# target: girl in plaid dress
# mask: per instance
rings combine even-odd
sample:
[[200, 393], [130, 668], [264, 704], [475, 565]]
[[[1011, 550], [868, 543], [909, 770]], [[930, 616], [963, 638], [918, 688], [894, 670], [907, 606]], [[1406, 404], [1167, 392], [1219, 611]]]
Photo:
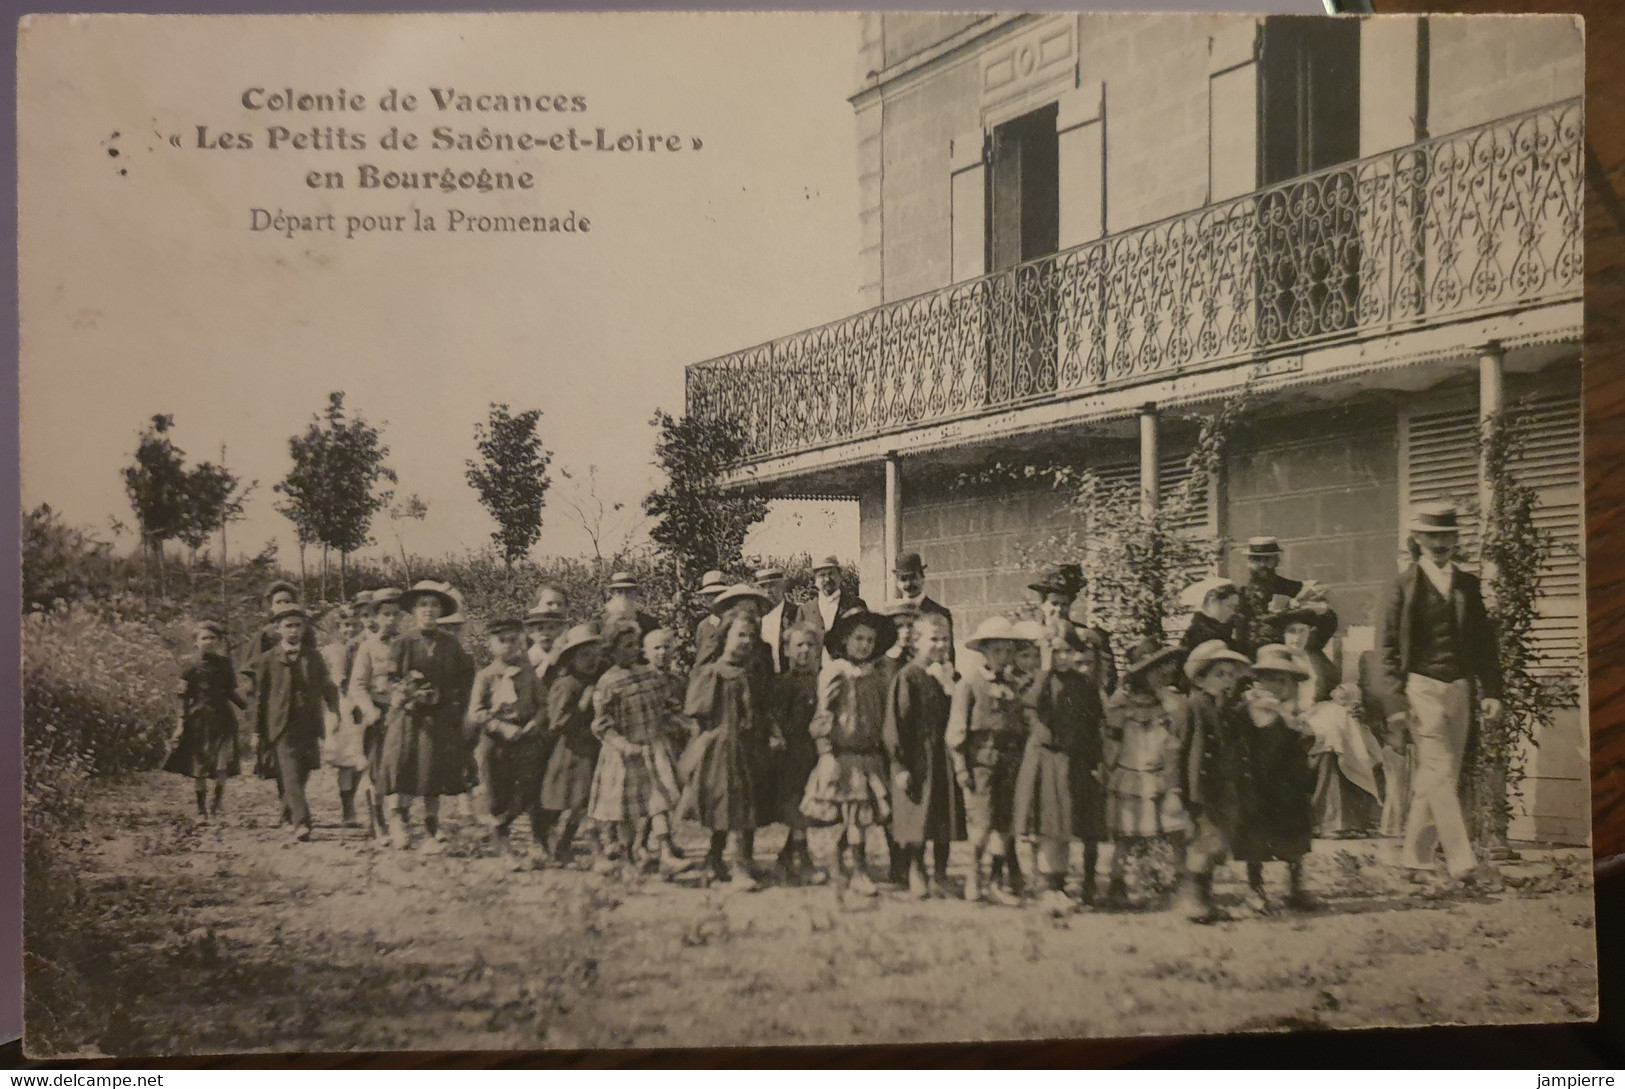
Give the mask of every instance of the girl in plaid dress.
[[593, 700], [594, 719], [591, 729], [602, 745], [594, 776], [588, 815], [602, 826], [619, 828], [619, 837], [630, 853], [635, 852], [647, 836], [663, 874], [671, 875], [680, 870], [681, 862], [670, 850], [670, 817], [681, 795], [671, 746], [669, 690], [663, 673], [642, 661], [642, 633], [635, 621], [616, 622], [605, 635], [612, 664], [595, 685]]

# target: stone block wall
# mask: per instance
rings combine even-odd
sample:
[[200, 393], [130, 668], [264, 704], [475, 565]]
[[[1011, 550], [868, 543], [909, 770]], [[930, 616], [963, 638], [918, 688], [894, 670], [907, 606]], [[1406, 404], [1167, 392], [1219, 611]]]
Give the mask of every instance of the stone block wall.
[[1277, 535], [1285, 552], [1281, 573], [1296, 579], [1314, 579], [1324, 587], [1344, 626], [1369, 623], [1383, 584], [1397, 571], [1399, 499], [1397, 418], [1392, 411], [1337, 411], [1295, 416], [1281, 425], [1259, 427], [1246, 446], [1231, 454], [1226, 464], [1227, 505], [1221, 521], [1232, 544], [1227, 574], [1238, 581], [1246, 577], [1245, 540], [1254, 535]]
[[1438, 136], [1583, 93], [1582, 29], [1578, 16], [1498, 16], [1472, 17], [1430, 16], [1429, 131]]

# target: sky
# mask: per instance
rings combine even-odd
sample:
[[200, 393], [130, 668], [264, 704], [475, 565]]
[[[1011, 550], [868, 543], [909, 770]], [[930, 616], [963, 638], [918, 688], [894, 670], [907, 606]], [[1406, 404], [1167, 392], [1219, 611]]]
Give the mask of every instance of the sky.
[[[270, 487], [289, 470], [287, 445], [335, 391], [383, 432], [400, 488], [428, 501], [428, 519], [406, 529], [407, 549], [427, 556], [484, 547], [493, 526], [464, 477], [475, 428], [493, 401], [543, 411], [540, 430], [556, 469], [538, 553], [583, 554], [590, 542], [567, 510], [594, 466], [597, 497], [628, 506], [607, 518], [609, 537], [638, 533], [637, 501], [658, 481], [648, 420], [657, 408], [681, 411], [684, 366], [855, 311], [858, 234], [855, 127], [848, 96], [856, 89], [857, 19], [844, 14], [591, 15], [57, 18], [24, 27], [19, 62], [22, 497], [26, 508], [46, 501], [72, 522], [104, 531], [111, 517], [134, 525], [120, 474], [152, 414], [175, 416], [174, 441], [194, 460], [221, 460], [256, 488], [230, 549], [251, 554], [272, 539], [291, 563], [295, 540]], [[680, 153], [386, 152], [376, 138], [393, 124], [427, 139], [433, 126], [548, 133], [566, 128], [681, 135]], [[747, 547], [768, 552], [856, 550], [856, 505], [781, 504]], [[530, 192], [447, 194], [356, 189], [362, 163], [384, 170], [504, 169], [536, 176]], [[587, 110], [568, 115], [439, 112], [428, 89], [584, 96]], [[448, 210], [590, 218], [587, 234], [446, 234]], [[247, 110], [240, 97], [252, 87], [366, 96], [364, 111], [337, 113]], [[267, 148], [272, 125], [294, 132], [341, 125], [370, 139], [365, 151]], [[253, 207], [311, 217], [334, 213], [338, 234], [250, 231]], [[443, 229], [344, 236], [347, 215], [407, 216], [435, 214]], [[416, 114], [383, 114], [376, 100], [390, 86], [421, 99]], [[307, 188], [309, 171], [344, 173], [343, 192]], [[218, 147], [220, 133], [248, 133], [250, 149]], [[385, 520], [374, 523], [380, 549], [398, 547]]]

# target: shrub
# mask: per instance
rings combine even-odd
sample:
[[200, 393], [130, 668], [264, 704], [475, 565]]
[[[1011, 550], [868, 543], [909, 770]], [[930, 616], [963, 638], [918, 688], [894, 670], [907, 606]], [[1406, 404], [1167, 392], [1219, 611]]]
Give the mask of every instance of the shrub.
[[161, 760], [177, 707], [174, 692], [189, 639], [187, 624], [153, 619], [126, 619], [112, 610], [71, 607], [53, 613], [33, 613], [22, 627], [24, 716], [25, 852], [36, 863], [48, 849], [52, 835], [78, 817], [87, 777], [151, 768]]

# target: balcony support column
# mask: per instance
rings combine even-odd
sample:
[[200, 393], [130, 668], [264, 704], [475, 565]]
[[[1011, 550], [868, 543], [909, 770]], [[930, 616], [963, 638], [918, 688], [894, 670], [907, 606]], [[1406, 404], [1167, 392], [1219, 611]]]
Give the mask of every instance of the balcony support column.
[[[1504, 351], [1498, 342], [1492, 342], [1479, 350], [1479, 414], [1481, 439], [1487, 437], [1493, 420], [1500, 414], [1504, 407]], [[1486, 531], [1493, 503], [1493, 483], [1485, 466], [1481, 447], [1479, 459], [1478, 490], [1481, 515], [1481, 532]]]
[[[1490, 861], [1505, 861], [1520, 857], [1509, 847], [1506, 805], [1509, 767], [1501, 758], [1482, 762], [1469, 777], [1469, 794], [1475, 802], [1470, 808], [1470, 826]], [[1494, 482], [1485, 461], [1483, 442], [1504, 407], [1504, 351], [1500, 344], [1492, 341], [1479, 350], [1479, 432], [1481, 443], [1478, 461], [1478, 481], [1480, 542], [1485, 541], [1493, 528]], [[1486, 591], [1493, 594], [1494, 566], [1487, 561], [1482, 563], [1480, 572]], [[1506, 724], [1498, 720], [1483, 720], [1479, 729], [1500, 736]], [[1504, 744], [1504, 735], [1495, 738]]]
[[884, 561], [887, 567], [887, 575], [883, 600], [892, 601], [896, 596], [895, 580], [889, 577], [890, 571], [902, 548], [900, 511], [901, 505], [900, 456], [895, 452], [889, 452], [884, 458], [885, 486], [884, 538]]
[[1142, 406], [1139, 419], [1140, 429], [1140, 482], [1141, 512], [1143, 517], [1150, 518], [1156, 510], [1160, 501], [1159, 491], [1160, 485], [1159, 473], [1160, 459], [1157, 409], [1153, 403]]

